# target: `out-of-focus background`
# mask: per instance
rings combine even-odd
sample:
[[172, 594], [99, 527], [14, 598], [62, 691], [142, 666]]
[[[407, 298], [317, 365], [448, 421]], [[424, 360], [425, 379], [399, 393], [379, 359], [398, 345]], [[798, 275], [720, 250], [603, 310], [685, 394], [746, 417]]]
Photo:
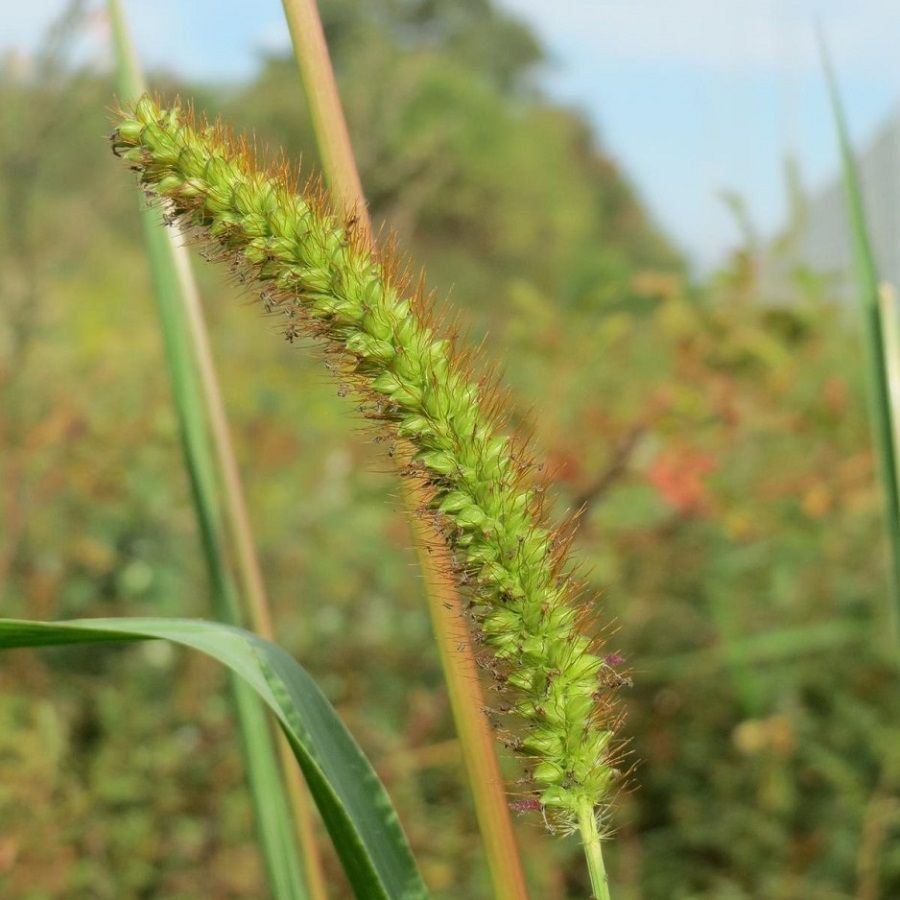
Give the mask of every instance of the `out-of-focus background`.
[[[885, 278], [900, 277], [897, 211], [900, 126], [892, 114], [900, 76], [895, 44], [900, 12], [892, 3], [766, 3], [443, 0], [322, 0], [321, 8], [371, 209], [461, 310], [472, 334], [504, 368], [516, 419], [534, 431], [536, 450], [551, 463], [559, 512], [586, 507], [575, 548], [633, 674], [625, 730], [637, 769], [616, 813], [609, 865], [619, 898], [888, 898], [900, 895], [900, 678], [884, 647], [887, 581], [880, 496], [866, 415], [863, 368], [831, 123], [814, 43], [813, 14], [820, 13], [842, 78]], [[46, 619], [104, 615], [208, 615], [207, 590], [141, 241], [134, 185], [105, 142], [114, 95], [107, 21], [97, 3], [49, 1], [4, 6], [0, 36], [0, 614]], [[373, 761], [397, 804], [426, 879], [440, 898], [490, 896], [408, 531], [388, 466], [307, 346], [288, 346], [219, 270], [197, 266], [281, 643], [312, 671]], [[11, 898], [258, 897], [265, 891], [221, 669], [155, 643], [138, 648], [6, 654], [0, 661], [0, 895]], [[159, 91], [181, 94], [316, 169], [311, 129], [278, 2], [126, 3], [137, 45]], [[537, 897], [587, 896], [576, 842], [545, 837], [540, 822], [523, 817], [519, 831]]]

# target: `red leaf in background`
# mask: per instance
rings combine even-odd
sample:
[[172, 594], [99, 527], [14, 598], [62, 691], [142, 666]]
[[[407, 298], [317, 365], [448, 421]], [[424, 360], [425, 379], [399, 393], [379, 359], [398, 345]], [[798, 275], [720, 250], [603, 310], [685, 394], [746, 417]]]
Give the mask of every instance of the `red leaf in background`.
[[701, 452], [688, 447], [666, 449], [658, 455], [650, 467], [647, 476], [649, 481], [667, 503], [685, 515], [697, 515], [709, 509], [710, 499], [705, 478], [717, 468], [717, 462], [711, 454]]

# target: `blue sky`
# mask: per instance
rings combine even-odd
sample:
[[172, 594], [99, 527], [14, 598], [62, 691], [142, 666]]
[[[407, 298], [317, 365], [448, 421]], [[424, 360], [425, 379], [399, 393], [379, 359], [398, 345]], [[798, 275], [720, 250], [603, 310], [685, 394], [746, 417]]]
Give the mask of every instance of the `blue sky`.
[[[818, 16], [827, 30], [846, 99], [854, 138], [864, 143], [895, 108], [900, 86], [900, 57], [895, 48], [900, 29], [900, 2], [893, 0], [646, 0], [499, 0], [535, 26], [551, 57], [540, 78], [552, 94], [584, 111], [603, 142], [623, 164], [659, 222], [702, 267], [711, 264], [736, 241], [737, 232], [718, 195], [724, 189], [740, 192], [761, 229], [776, 228], [784, 213], [783, 162], [789, 151], [799, 160], [808, 185], [823, 185], [836, 172], [836, 150], [816, 54], [813, 23]], [[127, 13], [144, 61], [199, 78], [239, 78], [253, 75], [260, 51], [289, 45], [279, 0], [126, 0]], [[16, 49], [27, 55], [44, 25], [62, 6], [61, 0], [32, 0], [4, 8], [0, 50]], [[98, 21], [88, 50], [105, 59], [102, 21]]]

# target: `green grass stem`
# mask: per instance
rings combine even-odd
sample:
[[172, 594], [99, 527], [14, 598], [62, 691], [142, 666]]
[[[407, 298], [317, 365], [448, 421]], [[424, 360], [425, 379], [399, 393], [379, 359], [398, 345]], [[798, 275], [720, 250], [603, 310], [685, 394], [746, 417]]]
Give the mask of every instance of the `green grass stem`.
[[[232, 625], [249, 624], [267, 638], [271, 638], [271, 623], [243, 503], [237, 471], [198, 298], [186, 256], [175, 235], [162, 228], [157, 211], [141, 209], [143, 230], [183, 448], [217, 618]], [[280, 769], [275, 747], [275, 737], [255, 696], [238, 680], [230, 677], [260, 841], [273, 893], [277, 898], [304, 898], [308, 896], [295, 840], [306, 809], [292, 815], [286, 799], [298, 797], [297, 788], [285, 790], [286, 779], [299, 777], [291, 755], [288, 768]], [[108, 0], [116, 56], [119, 91], [124, 102], [135, 100], [144, 90], [143, 78], [128, 32], [119, 0]], [[231, 523], [245, 590], [239, 594], [231, 575], [222, 520]], [[309, 852], [303, 854], [307, 872], [318, 858]], [[249, 613], [241, 609], [241, 597], [248, 599]]]
[[603, 857], [601, 836], [598, 828], [596, 815], [593, 805], [586, 801], [581, 804], [578, 814], [579, 830], [591, 883], [593, 895], [596, 900], [610, 900], [609, 886]]

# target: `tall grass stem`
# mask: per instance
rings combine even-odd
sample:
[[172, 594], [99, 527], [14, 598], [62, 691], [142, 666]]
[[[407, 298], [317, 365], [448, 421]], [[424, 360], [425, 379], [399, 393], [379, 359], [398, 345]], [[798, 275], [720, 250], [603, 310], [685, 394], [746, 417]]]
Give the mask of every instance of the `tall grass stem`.
[[[187, 255], [175, 232], [161, 228], [155, 212], [145, 208], [142, 218], [179, 421], [218, 618], [237, 625], [246, 617], [248, 625], [266, 639], [273, 640], [272, 621], [242, 491], [238, 469], [198, 293]], [[282, 735], [275, 736], [281, 761], [281, 777], [273, 752], [273, 736], [259, 703], [240, 681], [231, 679], [263, 852], [273, 889], [279, 898], [307, 897], [294, 840], [300, 844], [310, 900], [322, 900], [326, 896], [308, 799], [290, 747]], [[126, 25], [120, 0], [108, 0], [121, 100], [133, 102], [145, 89], [143, 76]], [[222, 517], [235, 549], [242, 590], [238, 593], [232, 583], [218, 520]], [[224, 501], [224, 516], [218, 508], [217, 491]], [[283, 798], [286, 785], [294, 816]], [[214, 456], [220, 477], [215, 477]]]
[[[452, 709], [495, 893], [502, 900], [527, 897], [525, 878], [508, 807], [491, 727], [486, 717], [475, 657], [457, 586], [448, 574], [452, 569], [450, 554], [443, 542], [415, 512], [427, 502], [419, 489], [402, 479], [404, 501], [415, 536], [428, 604]], [[320, 152], [321, 160], [335, 202], [357, 217], [359, 230], [371, 238], [371, 224], [322, 25], [315, 0], [282, 0]]]

